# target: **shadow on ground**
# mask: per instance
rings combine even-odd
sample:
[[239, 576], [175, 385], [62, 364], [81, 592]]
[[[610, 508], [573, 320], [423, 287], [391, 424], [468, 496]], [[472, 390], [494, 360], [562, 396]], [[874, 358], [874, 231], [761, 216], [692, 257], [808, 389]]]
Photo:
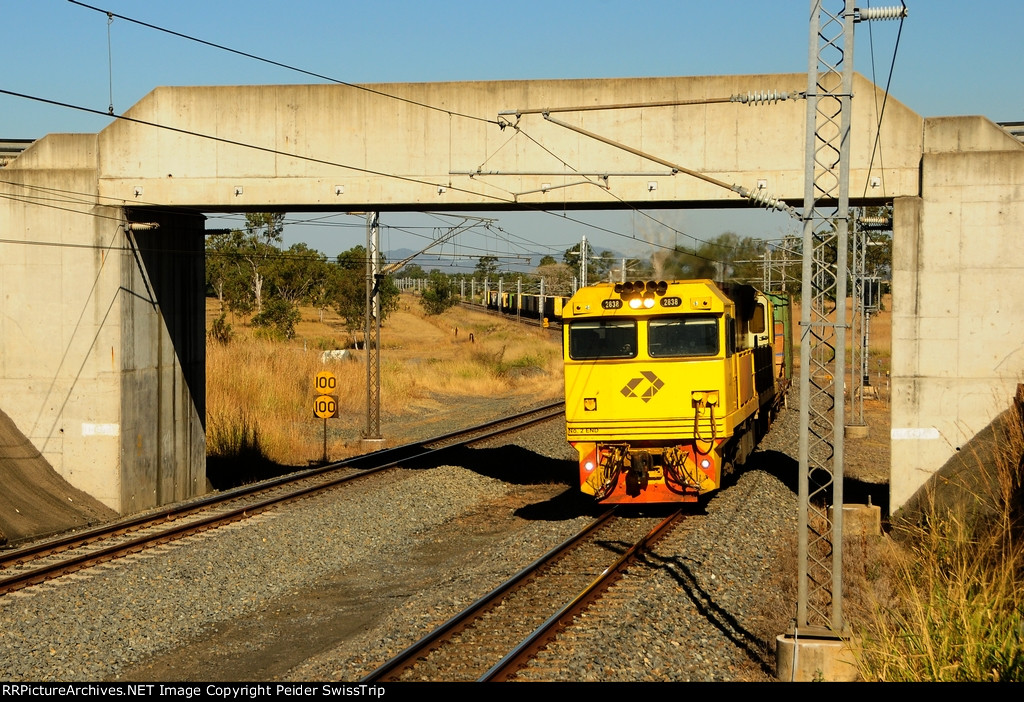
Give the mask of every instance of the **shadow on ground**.
[[[760, 470], [773, 476], [785, 485], [795, 494], [799, 494], [799, 466], [798, 461], [783, 453], [775, 451], [761, 451], [753, 455], [741, 470]], [[843, 503], [848, 504], [872, 504], [880, 507], [883, 515], [889, 514], [889, 485], [885, 483], [873, 483], [847, 477], [843, 480]], [[817, 489], [827, 484], [825, 481], [826, 477], [822, 472], [819, 480], [813, 480], [815, 476], [812, 472], [812, 482]], [[827, 501], [831, 504], [832, 490], [828, 487], [825, 492]], [[732, 475], [729, 480], [729, 484], [734, 483], [738, 475]]]

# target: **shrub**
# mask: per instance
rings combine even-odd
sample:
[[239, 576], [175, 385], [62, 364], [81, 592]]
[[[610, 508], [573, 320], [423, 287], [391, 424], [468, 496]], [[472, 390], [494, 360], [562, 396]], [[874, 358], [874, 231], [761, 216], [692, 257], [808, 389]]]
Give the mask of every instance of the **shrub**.
[[233, 332], [230, 324], [226, 320], [226, 313], [222, 312], [220, 316], [212, 321], [209, 335], [212, 339], [223, 345], [227, 345], [231, 340], [233, 336]]
[[275, 298], [268, 301], [261, 312], [252, 319], [253, 326], [263, 329], [269, 337], [284, 340], [293, 338], [295, 334], [295, 326], [301, 319], [301, 314], [297, 306], [286, 300], [279, 298]]

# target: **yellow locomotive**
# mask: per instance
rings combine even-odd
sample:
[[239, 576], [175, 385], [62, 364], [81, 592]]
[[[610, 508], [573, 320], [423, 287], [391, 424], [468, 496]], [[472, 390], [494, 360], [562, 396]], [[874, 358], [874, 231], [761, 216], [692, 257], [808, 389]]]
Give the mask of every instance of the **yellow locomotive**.
[[792, 372], [790, 305], [787, 296], [761, 293], [750, 286], [720, 286], [709, 280], [604, 283], [580, 289], [563, 308], [563, 329], [567, 438], [578, 453], [581, 490], [604, 503], [696, 502], [698, 496], [720, 487], [722, 476], [744, 462], [768, 428], [785, 395]]

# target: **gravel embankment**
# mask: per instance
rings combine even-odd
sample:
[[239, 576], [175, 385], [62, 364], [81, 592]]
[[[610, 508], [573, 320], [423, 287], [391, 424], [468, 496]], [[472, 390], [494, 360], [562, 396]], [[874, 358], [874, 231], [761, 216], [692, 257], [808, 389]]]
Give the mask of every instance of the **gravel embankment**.
[[[0, 598], [0, 666], [5, 680], [355, 680], [461, 609], [590, 520], [594, 507], [570, 485], [576, 468], [560, 422], [551, 422], [518, 436], [513, 446], [501, 441], [448, 456], [449, 465], [375, 477], [344, 491], [302, 501], [297, 509], [280, 510], [101, 569]], [[791, 615], [792, 599], [778, 591], [779, 571], [788, 568], [795, 538], [796, 412], [786, 411], [752, 464], [734, 483], [698, 508], [687, 524], [647, 558], [649, 568], [635, 568], [610, 598], [618, 598], [615, 616], [597, 616], [557, 648], [571, 659], [541, 677], [550, 680], [754, 680], [771, 678], [774, 641]]]

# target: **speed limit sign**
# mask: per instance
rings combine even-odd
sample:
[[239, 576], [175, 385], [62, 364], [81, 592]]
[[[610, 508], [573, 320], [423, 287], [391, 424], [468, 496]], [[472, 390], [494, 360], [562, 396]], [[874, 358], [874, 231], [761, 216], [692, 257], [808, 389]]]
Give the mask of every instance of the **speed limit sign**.
[[334, 391], [337, 387], [337, 381], [335, 375], [329, 371], [322, 371], [316, 374], [314, 381], [314, 386], [317, 393], [323, 395]]
[[315, 398], [313, 410], [316, 417], [325, 419], [338, 417], [338, 404], [337, 397], [332, 395], [321, 395]]

